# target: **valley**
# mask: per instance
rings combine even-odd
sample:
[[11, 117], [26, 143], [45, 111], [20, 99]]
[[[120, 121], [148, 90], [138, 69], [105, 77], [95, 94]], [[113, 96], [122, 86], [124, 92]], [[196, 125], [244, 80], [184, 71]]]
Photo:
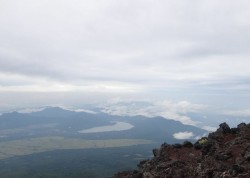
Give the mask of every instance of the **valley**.
[[128, 147], [129, 146], [146, 144], [150, 144], [153, 142], [149, 140], [137, 139], [120, 139], [98, 140], [88, 140], [71, 138], [57, 137], [36, 137], [38, 138], [23, 139], [11, 141], [0, 142], [0, 160], [16, 156], [28, 155], [30, 154], [56, 150], [79, 149], [103, 148]]
[[197, 137], [204, 135], [208, 131], [189, 125], [184, 125], [180, 122], [171, 120], [161, 117], [157, 117], [151, 118], [143, 116], [125, 116], [111, 115], [101, 112], [95, 113], [77, 112], [64, 109], [57, 107], [48, 107], [41, 110], [28, 113], [13, 112], [0, 114], [0, 175], [5, 178], [21, 178], [34, 177], [34, 178], [75, 177], [90, 178], [88, 177], [104, 178], [108, 177], [121, 170], [130, 170], [134, 169], [140, 160], [148, 159], [152, 157], [152, 149], [159, 146], [164, 142], [173, 143], [183, 142], [184, 138], [194, 142]]

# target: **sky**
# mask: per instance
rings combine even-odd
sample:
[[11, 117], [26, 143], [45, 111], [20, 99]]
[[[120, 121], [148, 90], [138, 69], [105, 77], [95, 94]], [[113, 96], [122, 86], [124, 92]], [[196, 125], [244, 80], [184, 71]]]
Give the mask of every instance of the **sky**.
[[[105, 105], [104, 110], [111, 111], [107, 106], [114, 106], [115, 102], [128, 104], [142, 102], [151, 103], [150, 111], [158, 106], [162, 112], [172, 110], [172, 105], [181, 106], [173, 111], [183, 109], [184, 105], [188, 109], [199, 106], [197, 110], [208, 108], [231, 116], [250, 117], [250, 58], [250, 2], [246, 0], [237, 1], [233, 0], [192, 0], [188, 1], [172, 0], [44, 0], [0, 0], [0, 112], [25, 107], [35, 107], [47, 105], [66, 105], [80, 108], [89, 104], [94, 105]], [[192, 109], [185, 112], [195, 112]]]

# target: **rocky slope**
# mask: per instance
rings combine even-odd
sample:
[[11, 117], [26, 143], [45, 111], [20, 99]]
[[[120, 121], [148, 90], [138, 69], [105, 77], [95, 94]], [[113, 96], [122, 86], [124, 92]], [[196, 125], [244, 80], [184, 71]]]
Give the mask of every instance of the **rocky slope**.
[[142, 161], [138, 164], [138, 170], [116, 173], [113, 178], [181, 178], [185, 177], [190, 178], [204, 177], [205, 178], [229, 178], [233, 177], [246, 178], [250, 178], [250, 124], [241, 123], [235, 128], [230, 128], [226, 123], [222, 123], [217, 131], [209, 134], [208, 137], [203, 137], [194, 144], [187, 141], [182, 144], [177, 144], [171, 145], [164, 143], [160, 149], [153, 149], [154, 159]]

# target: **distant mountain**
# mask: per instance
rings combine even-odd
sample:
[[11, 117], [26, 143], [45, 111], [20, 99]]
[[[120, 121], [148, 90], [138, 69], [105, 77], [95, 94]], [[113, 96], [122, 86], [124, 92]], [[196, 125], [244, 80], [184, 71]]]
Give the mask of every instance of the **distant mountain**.
[[[128, 138], [145, 139], [149, 139], [155, 142], [166, 141], [171, 143], [179, 141], [173, 136], [176, 133], [190, 133], [191, 135], [190, 139], [193, 139], [197, 136], [201, 136], [207, 132], [194, 126], [184, 125], [180, 122], [166, 119], [162, 117], [149, 118], [144, 116], [116, 116], [103, 113], [92, 114], [92, 113], [70, 111], [57, 107], [48, 107], [41, 111], [29, 113], [21, 113], [15, 112], [2, 114], [0, 117], [0, 135], [5, 136], [4, 139], [10, 138], [27, 137], [32, 137], [48, 135], [66, 136], [72, 136], [93, 139]], [[113, 130], [102, 132], [100, 127], [107, 127], [113, 126], [114, 128], [117, 122], [133, 125], [128, 130], [124, 129], [120, 131], [111, 131]], [[80, 132], [92, 128], [98, 128], [99, 132]]]
[[92, 177], [101, 178], [105, 178], [109, 177], [118, 171], [135, 168], [138, 160], [147, 159], [152, 156], [151, 149], [159, 145], [163, 142], [174, 143], [182, 142], [184, 138], [195, 143], [197, 137], [207, 134], [205, 130], [189, 125], [184, 125], [180, 122], [160, 117], [151, 118], [143, 116], [117, 116], [99, 112], [95, 113], [83, 112], [78, 112], [67, 110], [57, 107], [48, 107], [43, 110], [30, 113], [22, 113], [16, 112], [1, 114], [0, 119], [0, 177], [23, 178], [30, 177], [37, 178], [41, 177], [52, 178], [87, 178]]

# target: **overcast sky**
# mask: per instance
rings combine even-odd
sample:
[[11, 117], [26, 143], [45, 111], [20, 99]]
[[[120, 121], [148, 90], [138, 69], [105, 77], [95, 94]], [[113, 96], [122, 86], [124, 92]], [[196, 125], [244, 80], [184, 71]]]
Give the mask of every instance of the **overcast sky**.
[[232, 103], [236, 110], [241, 105], [245, 110], [250, 108], [249, 100], [250, 80], [250, 0], [192, 0], [188, 1], [180, 0], [0, 0], [0, 104], [1, 110], [16, 107], [58, 104], [67, 105], [78, 105], [82, 103], [105, 102], [110, 99], [117, 98], [143, 100], [147, 99], [162, 100], [169, 100], [178, 102], [185, 101], [208, 105], [219, 105], [225, 108]]

